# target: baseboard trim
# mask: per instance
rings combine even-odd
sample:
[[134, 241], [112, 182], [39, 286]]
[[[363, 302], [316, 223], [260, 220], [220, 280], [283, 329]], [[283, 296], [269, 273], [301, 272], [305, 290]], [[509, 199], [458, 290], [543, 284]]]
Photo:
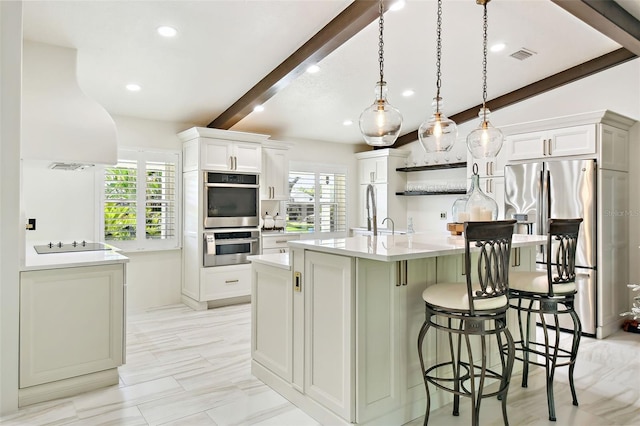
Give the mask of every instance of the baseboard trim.
[[23, 388], [18, 390], [18, 406], [22, 407], [33, 404], [60, 398], [67, 397], [108, 386], [119, 384], [119, 377], [117, 368], [111, 369], [48, 383]]

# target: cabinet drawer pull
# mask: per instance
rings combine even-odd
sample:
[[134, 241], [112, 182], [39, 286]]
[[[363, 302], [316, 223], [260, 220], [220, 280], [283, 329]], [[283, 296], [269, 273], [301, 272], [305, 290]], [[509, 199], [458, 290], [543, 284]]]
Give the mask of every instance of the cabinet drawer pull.
[[228, 284], [237, 283], [240, 281], [237, 279], [233, 280], [226, 280], [225, 283]]
[[549, 156], [553, 155], [552, 154], [552, 139], [548, 139], [547, 142], [548, 146], [547, 151]]
[[542, 140], [543, 148], [543, 155], [545, 156], [547, 155], [546, 146], [547, 146], [546, 143], [546, 139], [544, 139]]
[[275, 240], [276, 244], [287, 243], [288, 240], [276, 240], [276, 242]]
[[295, 273], [294, 271], [294, 291], [299, 292], [303, 291], [302, 290], [301, 272], [296, 271]]
[[485, 173], [487, 176], [490, 175], [490, 162], [487, 162], [485, 165]]
[[521, 265], [521, 260], [520, 256], [521, 256], [519, 247], [515, 247], [517, 248], [514, 248], [514, 258], [512, 266], [515, 267], [517, 267]]

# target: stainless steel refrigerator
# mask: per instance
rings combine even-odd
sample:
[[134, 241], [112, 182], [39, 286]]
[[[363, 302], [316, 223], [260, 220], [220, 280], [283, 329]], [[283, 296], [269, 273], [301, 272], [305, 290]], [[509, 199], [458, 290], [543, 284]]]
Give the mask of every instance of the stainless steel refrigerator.
[[[566, 160], [525, 163], [505, 166], [505, 218], [514, 218], [518, 220], [516, 232], [547, 235], [547, 219], [552, 218], [584, 218], [580, 229], [576, 257], [576, 278], [577, 294], [575, 300], [575, 309], [581, 321], [583, 334], [596, 336], [596, 313], [597, 253], [596, 224], [597, 220], [596, 185], [597, 168], [595, 160]], [[537, 267], [542, 270], [546, 264], [546, 250], [542, 247], [536, 257]], [[560, 327], [570, 329], [572, 325], [570, 318], [561, 318]]]

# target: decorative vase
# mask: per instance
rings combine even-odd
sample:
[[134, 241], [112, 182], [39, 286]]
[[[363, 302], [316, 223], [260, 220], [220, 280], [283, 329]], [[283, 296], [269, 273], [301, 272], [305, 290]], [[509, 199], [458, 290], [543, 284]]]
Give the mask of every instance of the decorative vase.
[[476, 163], [473, 164], [473, 174], [471, 177], [471, 187], [466, 204], [465, 211], [469, 218], [468, 221], [488, 221], [497, 220], [498, 210], [497, 202], [483, 192], [480, 187], [478, 171], [478, 167]]

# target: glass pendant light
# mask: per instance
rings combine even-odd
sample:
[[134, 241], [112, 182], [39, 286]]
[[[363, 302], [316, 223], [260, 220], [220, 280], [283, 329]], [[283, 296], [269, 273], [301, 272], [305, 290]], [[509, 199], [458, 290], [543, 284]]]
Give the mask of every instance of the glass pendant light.
[[498, 154], [503, 145], [504, 137], [500, 130], [492, 126], [489, 120], [490, 110], [486, 107], [487, 89], [487, 31], [488, 27], [487, 12], [487, 3], [491, 0], [476, 0], [477, 4], [482, 5], [484, 10], [483, 17], [483, 102], [479, 113], [480, 125], [467, 136], [467, 146], [474, 159], [482, 159], [494, 157]]
[[418, 132], [419, 140], [423, 148], [427, 153], [449, 151], [456, 141], [458, 133], [456, 123], [444, 115], [442, 111], [442, 98], [440, 97], [441, 79], [441, 35], [442, 13], [442, 0], [438, 0], [437, 19], [437, 53], [436, 64], [437, 68], [436, 95], [432, 103], [433, 113], [431, 117], [420, 125]]
[[360, 130], [367, 144], [373, 146], [381, 147], [393, 145], [398, 137], [402, 126], [402, 117], [399, 111], [388, 103], [387, 98], [387, 88], [383, 72], [384, 65], [383, 50], [383, 30], [384, 26], [383, 13], [384, 11], [383, 0], [379, 1], [379, 60], [380, 80], [376, 83], [375, 90], [375, 99], [372, 105], [363, 111], [360, 117], [359, 122]]

